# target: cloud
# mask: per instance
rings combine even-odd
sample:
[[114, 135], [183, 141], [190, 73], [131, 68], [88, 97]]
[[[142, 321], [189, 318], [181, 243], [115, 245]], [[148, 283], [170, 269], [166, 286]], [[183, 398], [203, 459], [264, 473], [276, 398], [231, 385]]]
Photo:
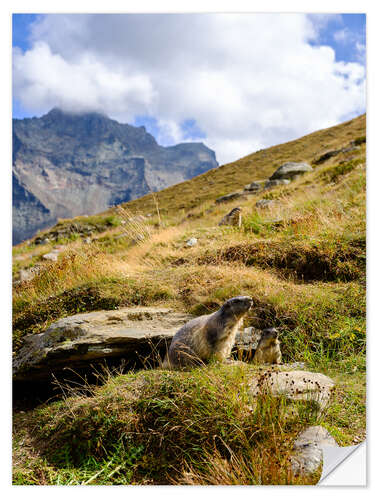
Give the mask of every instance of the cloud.
[[327, 46], [310, 45], [309, 41], [317, 39], [320, 27], [326, 20], [321, 16], [314, 24], [313, 17], [300, 14], [237, 14], [63, 15], [45, 15], [32, 25], [31, 49], [25, 52], [15, 48], [13, 58], [14, 95], [28, 110], [44, 112], [57, 105], [70, 110], [99, 110], [120, 121], [134, 122], [140, 115], [157, 119], [158, 140], [168, 144], [189, 139], [189, 124], [194, 123], [193, 140], [198, 140], [197, 131], [201, 130], [205, 143], [216, 151], [220, 163], [232, 161], [257, 149], [298, 137], [317, 129], [335, 124], [364, 110], [365, 102], [364, 68], [360, 63], [336, 63], [333, 49]]

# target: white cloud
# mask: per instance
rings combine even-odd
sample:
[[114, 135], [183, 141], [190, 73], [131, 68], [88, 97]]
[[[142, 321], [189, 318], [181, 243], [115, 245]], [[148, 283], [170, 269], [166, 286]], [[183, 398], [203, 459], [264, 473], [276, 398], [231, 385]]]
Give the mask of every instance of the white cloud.
[[350, 30], [346, 27], [342, 29], [335, 32], [333, 36], [335, 41], [342, 43], [346, 43], [350, 40], [351, 36], [351, 34]]
[[220, 163], [232, 161], [257, 149], [298, 137], [314, 130], [340, 122], [343, 118], [363, 111], [365, 104], [364, 68], [358, 63], [336, 63], [333, 48], [322, 46], [311, 46], [308, 40], [317, 39], [318, 29], [311, 17], [301, 14], [243, 14], [133, 15], [47, 15], [32, 26], [33, 47], [24, 53], [17, 48], [14, 53], [14, 94], [29, 111], [43, 112], [56, 105], [72, 110], [98, 109], [121, 121], [131, 122], [136, 115], [151, 115], [159, 120], [160, 132], [159, 141], [183, 141], [184, 134], [180, 123], [194, 118], [198, 126], [206, 135], [204, 142], [215, 150]]

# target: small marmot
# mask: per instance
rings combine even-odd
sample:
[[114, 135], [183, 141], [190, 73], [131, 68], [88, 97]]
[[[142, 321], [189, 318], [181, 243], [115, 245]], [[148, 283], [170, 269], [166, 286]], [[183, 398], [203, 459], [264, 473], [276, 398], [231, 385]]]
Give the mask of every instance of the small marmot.
[[253, 360], [254, 363], [263, 364], [281, 364], [281, 356], [280, 343], [278, 339], [278, 330], [275, 328], [268, 328], [263, 330], [254, 355]]
[[253, 305], [253, 300], [247, 296], [237, 296], [226, 301], [219, 310], [211, 314], [198, 317], [191, 320], [178, 330], [173, 338], [165, 359], [162, 365], [163, 368], [178, 368], [196, 366], [202, 364], [210, 359], [216, 359], [220, 361], [224, 361], [228, 359], [235, 341], [236, 334], [238, 329], [241, 325], [245, 315]]

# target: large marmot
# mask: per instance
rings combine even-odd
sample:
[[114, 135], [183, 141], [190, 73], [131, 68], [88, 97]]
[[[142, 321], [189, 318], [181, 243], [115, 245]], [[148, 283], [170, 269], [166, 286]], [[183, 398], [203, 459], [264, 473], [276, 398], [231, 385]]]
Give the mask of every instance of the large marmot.
[[245, 296], [237, 296], [226, 301], [219, 310], [211, 314], [192, 319], [177, 331], [173, 338], [165, 359], [162, 366], [165, 368], [179, 368], [199, 365], [210, 359], [216, 359], [220, 361], [225, 361], [230, 356], [238, 328], [241, 326], [243, 318], [253, 304], [251, 297]]

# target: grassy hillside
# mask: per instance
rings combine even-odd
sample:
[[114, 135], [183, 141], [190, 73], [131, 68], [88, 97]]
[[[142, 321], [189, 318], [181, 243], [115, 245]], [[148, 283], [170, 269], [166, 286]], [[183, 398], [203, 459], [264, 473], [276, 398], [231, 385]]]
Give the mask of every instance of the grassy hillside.
[[[150, 370], [109, 378], [102, 388], [27, 412], [15, 414], [15, 446], [14, 481], [18, 484], [129, 484], [133, 483], [242, 484], [284, 484], [315, 481], [319, 478], [293, 479], [287, 466], [293, 436], [309, 423], [319, 423], [330, 430], [341, 446], [362, 441], [365, 435], [365, 253], [366, 249], [365, 200], [366, 169], [365, 116], [253, 154], [190, 180], [94, 217], [81, 217], [59, 223], [59, 228], [69, 228], [57, 242], [63, 246], [58, 262], [44, 263], [40, 273], [31, 280], [13, 287], [14, 353], [18, 351], [26, 334], [42, 332], [55, 319], [82, 311], [112, 309], [124, 305], [166, 305], [198, 315], [216, 310], [227, 298], [241, 294], [252, 295], [255, 305], [245, 324], [259, 327], [279, 326], [284, 362], [303, 361], [311, 371], [321, 371], [334, 379], [338, 388], [331, 406], [321, 415], [302, 403], [292, 413], [279, 398], [256, 403], [249, 419], [249, 406], [253, 404], [241, 388], [251, 366], [234, 368], [217, 365], [187, 373]], [[313, 171], [286, 185], [228, 203], [217, 205], [214, 200], [255, 180], [268, 178], [281, 163], [302, 160], [311, 163]], [[17, 281], [20, 271], [42, 262], [42, 255], [51, 250], [55, 242], [37, 245], [32, 241], [14, 247], [14, 277]], [[243, 208], [242, 228], [218, 226], [220, 219], [235, 206]], [[325, 160], [321, 157], [329, 150], [346, 148], [353, 140], [357, 149], [341, 152]], [[264, 198], [276, 201], [267, 209], [256, 209], [256, 201]], [[84, 243], [82, 227], [94, 228], [91, 243]], [[186, 240], [196, 236], [198, 245], [186, 248]], [[41, 238], [51, 235], [51, 231], [43, 232]], [[263, 456], [271, 457], [264, 466]]]

